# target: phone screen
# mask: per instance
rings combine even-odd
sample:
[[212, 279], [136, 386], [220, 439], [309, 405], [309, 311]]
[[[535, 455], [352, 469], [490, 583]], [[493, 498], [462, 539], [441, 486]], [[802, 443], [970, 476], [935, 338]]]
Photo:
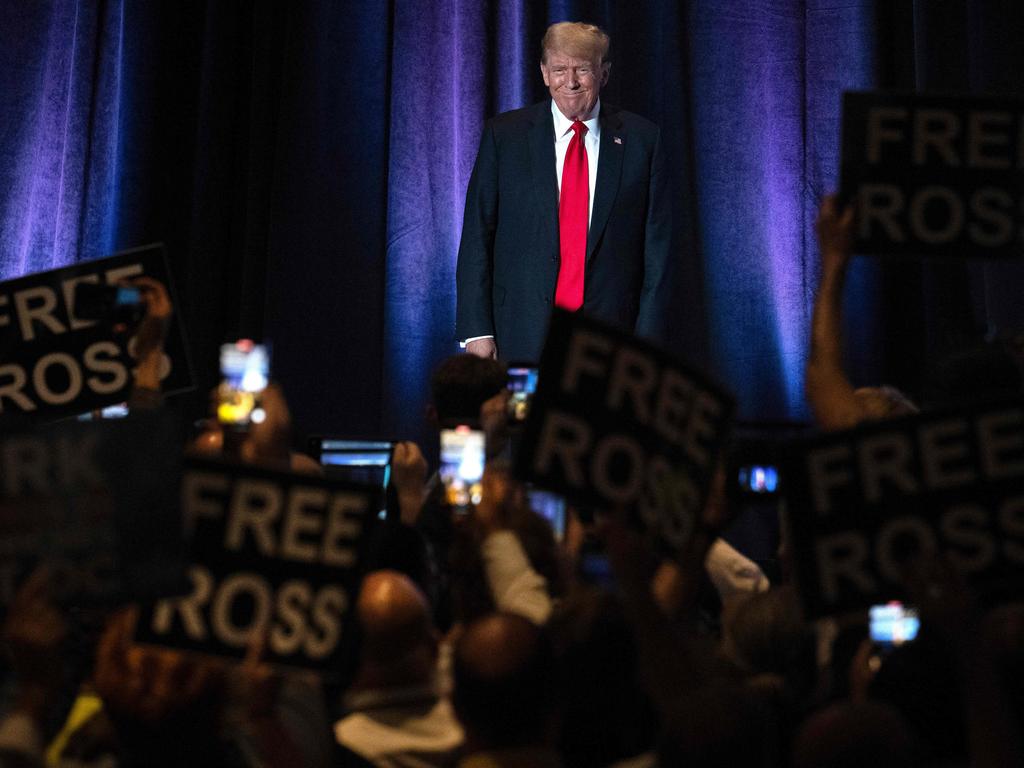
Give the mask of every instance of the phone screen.
[[507, 388], [512, 393], [509, 402], [509, 417], [515, 421], [524, 421], [528, 414], [530, 402], [536, 389], [538, 377], [538, 371], [537, 367], [513, 365], [508, 368]]
[[319, 461], [326, 477], [346, 480], [376, 487], [380, 491], [381, 507], [378, 511], [378, 518], [382, 520], [387, 519], [386, 492], [391, 478], [391, 466], [395, 441], [385, 440], [319, 436], [310, 438], [310, 451]]
[[139, 288], [128, 286], [118, 286], [114, 299], [114, 305], [117, 307], [134, 306], [140, 304], [142, 300], [141, 292]]
[[871, 640], [883, 646], [896, 646], [916, 638], [920, 624], [917, 611], [906, 607], [898, 601], [893, 601], [888, 603], [872, 606], [869, 611]]
[[439, 475], [444, 485], [447, 503], [458, 511], [467, 512], [471, 504], [480, 503], [482, 492], [482, 480], [485, 458], [485, 439], [484, 432], [465, 425], [461, 425], [451, 429], [442, 429], [440, 437], [440, 464]]
[[220, 366], [223, 379], [218, 389], [217, 416], [222, 424], [238, 427], [246, 427], [252, 422], [260, 422], [265, 415], [259, 405], [260, 395], [269, 382], [269, 349], [264, 345], [256, 344], [244, 338], [236, 343], [221, 345]]
[[769, 465], [749, 465], [739, 467], [737, 471], [737, 481], [741, 492], [767, 495], [776, 493], [779, 486], [779, 477], [777, 468]]
[[118, 404], [107, 406], [96, 412], [91, 411], [77, 416], [77, 421], [87, 421], [125, 418], [129, 416], [129, 408], [127, 402]]
[[557, 494], [532, 488], [527, 491], [530, 507], [536, 512], [548, 520], [551, 525], [557, 541], [562, 541], [564, 537], [566, 521], [566, 504], [564, 498]]

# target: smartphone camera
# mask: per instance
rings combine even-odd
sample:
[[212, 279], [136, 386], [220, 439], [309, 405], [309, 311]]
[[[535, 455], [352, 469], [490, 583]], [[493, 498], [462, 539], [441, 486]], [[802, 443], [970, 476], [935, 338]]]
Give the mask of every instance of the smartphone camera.
[[508, 415], [510, 420], [515, 423], [522, 422], [527, 418], [531, 401], [536, 389], [538, 378], [538, 368], [529, 365], [519, 364], [511, 364], [508, 369], [507, 388], [511, 394], [508, 403]]
[[225, 344], [221, 346], [220, 361], [222, 380], [217, 392], [217, 416], [220, 423], [229, 428], [243, 430], [248, 428], [251, 423], [260, 423], [266, 416], [260, 405], [261, 396], [269, 381], [269, 351], [267, 346], [256, 344], [247, 338], [231, 344]]
[[869, 630], [871, 640], [884, 649], [890, 649], [915, 639], [920, 626], [920, 621], [916, 610], [905, 606], [896, 600], [888, 603], [872, 606], [869, 611]]
[[440, 439], [440, 462], [439, 475], [445, 489], [446, 503], [459, 513], [467, 513], [472, 505], [478, 504], [482, 497], [482, 481], [485, 458], [485, 439], [484, 432], [466, 425], [459, 425], [453, 428], [442, 429]]

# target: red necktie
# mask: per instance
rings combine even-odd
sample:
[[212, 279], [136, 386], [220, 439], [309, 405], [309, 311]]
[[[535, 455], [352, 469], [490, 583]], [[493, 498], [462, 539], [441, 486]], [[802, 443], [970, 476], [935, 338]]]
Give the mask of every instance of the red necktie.
[[584, 137], [588, 128], [578, 120], [572, 123], [574, 134], [569, 143], [563, 165], [559, 203], [560, 254], [561, 261], [557, 281], [555, 299], [555, 305], [574, 311], [583, 305], [585, 260], [587, 243], [589, 203], [589, 169]]

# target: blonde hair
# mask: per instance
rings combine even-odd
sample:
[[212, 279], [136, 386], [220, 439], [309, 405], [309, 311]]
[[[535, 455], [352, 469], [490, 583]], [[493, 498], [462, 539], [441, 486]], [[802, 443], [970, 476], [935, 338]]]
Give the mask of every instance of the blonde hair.
[[578, 59], [606, 63], [610, 42], [609, 36], [597, 26], [581, 22], [560, 22], [551, 25], [547, 30], [541, 43], [542, 63], [546, 63], [549, 52], [559, 52]]

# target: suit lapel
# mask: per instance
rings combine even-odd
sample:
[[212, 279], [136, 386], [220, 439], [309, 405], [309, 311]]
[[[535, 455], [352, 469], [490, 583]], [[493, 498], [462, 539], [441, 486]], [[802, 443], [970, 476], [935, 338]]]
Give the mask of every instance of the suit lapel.
[[588, 234], [586, 260], [590, 260], [605, 228], [616, 196], [620, 180], [625, 141], [622, 131], [621, 122], [613, 109], [602, 104], [600, 119], [601, 129], [597, 178], [595, 185], [595, 197]]
[[544, 102], [536, 106], [533, 117], [533, 123], [529, 132], [529, 143], [533, 181], [532, 188], [537, 190], [536, 201], [538, 208], [538, 215], [546, 230], [545, 236], [557, 255], [559, 243], [558, 216], [558, 191], [555, 165], [554, 134], [553, 122], [550, 111], [550, 102]]

